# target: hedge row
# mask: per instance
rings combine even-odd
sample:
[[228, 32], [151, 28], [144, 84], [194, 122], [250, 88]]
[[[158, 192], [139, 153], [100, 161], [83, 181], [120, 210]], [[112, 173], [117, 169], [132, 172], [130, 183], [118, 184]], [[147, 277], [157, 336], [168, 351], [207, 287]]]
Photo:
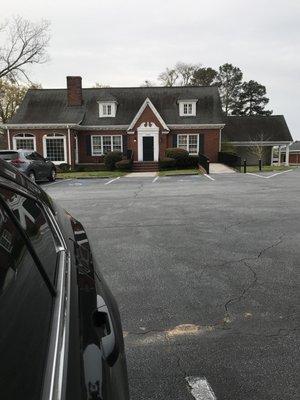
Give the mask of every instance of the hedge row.
[[178, 148], [169, 148], [165, 150], [166, 157], [161, 159], [159, 163], [159, 165], [160, 169], [185, 168], [190, 168], [197, 167], [199, 162], [199, 157], [196, 155], [189, 155], [189, 154], [186, 150]]

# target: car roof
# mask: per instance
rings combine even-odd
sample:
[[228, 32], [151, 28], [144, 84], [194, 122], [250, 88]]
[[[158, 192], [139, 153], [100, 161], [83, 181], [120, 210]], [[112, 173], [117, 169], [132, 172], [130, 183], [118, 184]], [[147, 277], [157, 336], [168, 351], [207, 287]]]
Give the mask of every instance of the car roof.
[[2, 186], [4, 185], [11, 189], [15, 188], [16, 189], [19, 185], [19, 189], [24, 190], [28, 192], [35, 197], [37, 197], [44, 202], [53, 210], [53, 206], [51, 198], [47, 195], [45, 191], [41, 189], [41, 187], [31, 181], [26, 175], [21, 172], [16, 168], [9, 163], [4, 160], [0, 159], [0, 182]]

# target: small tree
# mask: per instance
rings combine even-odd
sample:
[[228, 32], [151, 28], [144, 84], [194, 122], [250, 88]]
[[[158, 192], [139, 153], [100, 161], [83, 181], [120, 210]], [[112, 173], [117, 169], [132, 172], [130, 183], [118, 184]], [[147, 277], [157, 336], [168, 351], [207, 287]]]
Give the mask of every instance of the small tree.
[[155, 85], [155, 83], [149, 80], [144, 80], [142, 84], [141, 83], [140, 87], [154, 87]]
[[265, 134], [261, 133], [258, 138], [258, 140], [256, 139], [252, 139], [252, 140], [254, 143], [248, 147], [248, 153], [253, 155], [257, 157], [258, 160], [263, 160], [267, 152], [267, 147], [262, 144], [262, 142], [266, 141], [269, 139], [264, 139], [264, 135]]
[[166, 68], [166, 70], [160, 74], [159, 73], [158, 79], [162, 84], [162, 85], [167, 87], [171, 87], [175, 85], [178, 78], [178, 73], [175, 68], [168, 69], [170, 68]]
[[50, 40], [49, 31], [49, 22], [44, 20], [39, 23], [34, 23], [21, 17], [14, 17], [9, 21], [2, 25], [2, 29], [0, 29], [0, 78], [5, 77], [11, 81], [16, 82], [25, 78], [25, 80], [30, 82], [27, 72], [27, 66], [35, 64], [41, 64], [47, 61], [47, 52], [46, 50]]
[[94, 88], [110, 88], [110, 85], [104, 84], [97, 82], [95, 82]]
[[178, 62], [175, 67], [176, 70], [179, 78], [181, 79], [180, 84], [180, 85], [185, 86], [187, 86], [192, 85], [192, 81], [195, 71], [199, 69], [201, 65], [197, 64], [187, 63], [182, 62]]
[[40, 88], [40, 86], [35, 84], [36, 85], [19, 85], [11, 82], [4, 78], [0, 80], [0, 122], [4, 124], [12, 117], [21, 103], [26, 93], [29, 88]]

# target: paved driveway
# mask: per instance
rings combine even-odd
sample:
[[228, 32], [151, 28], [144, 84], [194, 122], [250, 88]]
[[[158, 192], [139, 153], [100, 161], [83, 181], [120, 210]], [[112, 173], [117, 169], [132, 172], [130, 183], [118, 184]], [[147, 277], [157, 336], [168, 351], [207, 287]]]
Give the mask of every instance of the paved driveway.
[[296, 306], [299, 302], [300, 224], [300, 169], [266, 179], [255, 175], [234, 174], [212, 175], [213, 180], [203, 176], [160, 178], [124, 178], [114, 181], [105, 180], [67, 181], [44, 186], [49, 193], [86, 226], [104, 274], [119, 303], [124, 329], [132, 400], [149, 399], [173, 400], [200, 399], [245, 400], [296, 400], [297, 346]]

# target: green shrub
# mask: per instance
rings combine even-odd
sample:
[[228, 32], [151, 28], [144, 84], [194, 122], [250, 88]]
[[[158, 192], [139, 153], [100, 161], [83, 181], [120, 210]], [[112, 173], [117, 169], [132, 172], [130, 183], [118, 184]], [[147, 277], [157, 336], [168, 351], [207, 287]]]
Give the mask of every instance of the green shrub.
[[176, 165], [176, 160], [173, 158], [168, 157], [164, 157], [159, 160], [159, 169], [162, 170], [167, 169], [171, 169], [175, 167]]
[[115, 163], [122, 160], [122, 152], [118, 151], [111, 151], [113, 152], [108, 152], [105, 156], [104, 161], [106, 169], [111, 171], [115, 169]]
[[188, 160], [188, 167], [198, 167], [199, 161], [199, 156], [195, 155], [189, 155]]
[[178, 168], [183, 168], [188, 166], [189, 153], [185, 150], [180, 148], [167, 148], [165, 152], [166, 157], [175, 159], [177, 169]]
[[117, 170], [126, 171], [128, 171], [132, 169], [133, 163], [131, 159], [128, 160], [126, 159], [119, 161], [115, 163], [115, 166]]
[[58, 166], [59, 171], [64, 172], [70, 171], [71, 170], [71, 166], [70, 165], [66, 163], [63, 163]]

